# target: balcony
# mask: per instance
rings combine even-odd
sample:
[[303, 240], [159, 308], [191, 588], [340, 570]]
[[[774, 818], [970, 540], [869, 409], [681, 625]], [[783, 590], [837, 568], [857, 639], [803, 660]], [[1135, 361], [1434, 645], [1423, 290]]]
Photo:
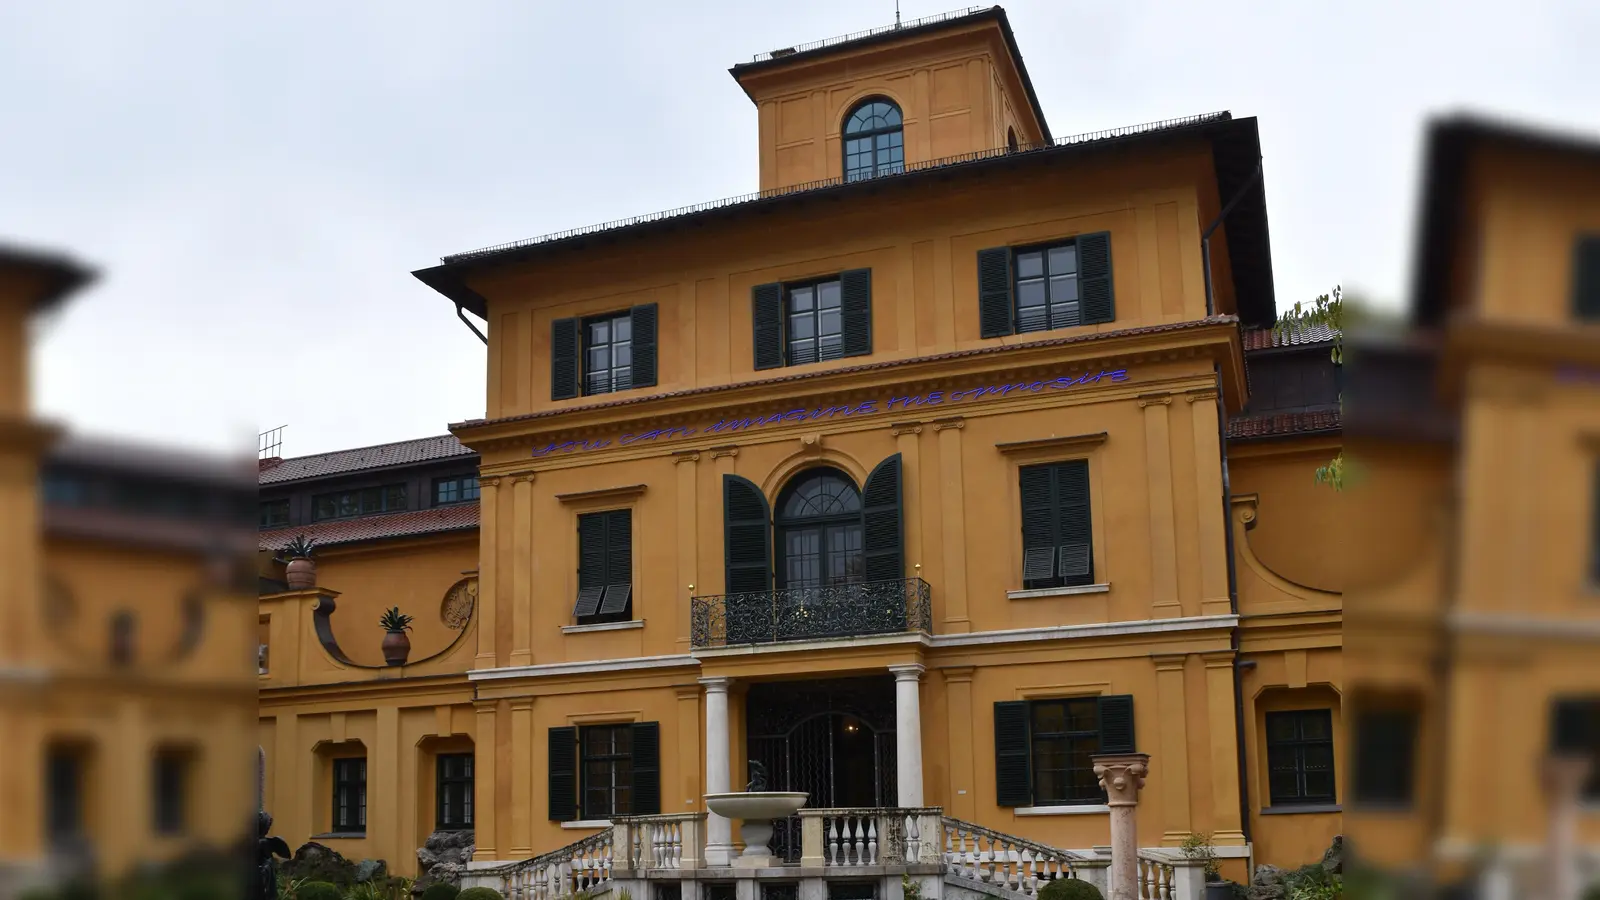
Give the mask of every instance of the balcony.
[[692, 597], [691, 645], [695, 649], [917, 632], [932, 634], [931, 594], [929, 585], [920, 578], [854, 583], [747, 593]]

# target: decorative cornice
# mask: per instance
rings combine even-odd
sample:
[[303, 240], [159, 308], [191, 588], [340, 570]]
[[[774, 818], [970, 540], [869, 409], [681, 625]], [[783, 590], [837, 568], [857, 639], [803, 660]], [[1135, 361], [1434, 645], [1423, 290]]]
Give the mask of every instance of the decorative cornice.
[[1213, 651], [1199, 654], [1206, 668], [1230, 668], [1234, 666], [1237, 657], [1236, 652], [1230, 649], [1225, 651]]
[[514, 476], [513, 479], [514, 484], [533, 483], [536, 479], [536, 473], [525, 473]]
[[1154, 405], [1166, 406], [1171, 404], [1173, 398], [1170, 393], [1153, 393], [1141, 395], [1136, 399], [1140, 408], [1144, 408]]
[[934, 420], [933, 424], [937, 433], [950, 429], [962, 429], [965, 425], [965, 417], [957, 416]]
[[498, 487], [501, 480], [501, 476], [484, 476], [480, 475], [479, 482], [480, 490], [484, 488], [493, 489]]
[[1088, 434], [1054, 437], [1012, 442], [997, 443], [995, 448], [1003, 454], [1014, 454], [1042, 450], [1056, 450], [1094, 446], [1103, 443], [1107, 440], [1107, 431]]
[[524, 678], [557, 677], [561, 676], [697, 666], [699, 662], [688, 654], [681, 654], [604, 660], [563, 662], [524, 666], [512, 666], [471, 670], [467, 674], [470, 682]]
[[1187, 658], [1186, 654], [1168, 654], [1166, 655], [1153, 655], [1152, 660], [1157, 671], [1182, 671]]
[[721, 446], [708, 448], [713, 460], [726, 457], [731, 458], [737, 457], [740, 449], [734, 445], [723, 445]]
[[1189, 391], [1184, 394], [1185, 400], [1190, 403], [1201, 401], [1215, 400], [1219, 394], [1215, 388], [1205, 388], [1203, 389], [1193, 390]]
[[647, 484], [635, 484], [594, 490], [561, 494], [554, 495], [556, 499], [563, 504], [584, 503], [592, 501], [630, 499], [640, 496], [647, 491]]
[[908, 434], [916, 435], [922, 433], [922, 423], [918, 421], [916, 422], [911, 422], [891, 423], [891, 429], [893, 436], [897, 437]]
[[947, 684], [968, 683], [972, 681], [975, 667], [968, 665], [963, 666], [956, 666], [937, 669]]
[[688, 451], [676, 451], [672, 454], [674, 458], [674, 462], [679, 464], [684, 463], [697, 463], [700, 458], [700, 451], [690, 450]]
[[1240, 619], [1236, 614], [1182, 617], [1077, 625], [1046, 626], [1034, 628], [944, 634], [932, 636], [929, 643], [934, 648], [1045, 641], [1067, 639], [1082, 639], [1132, 635], [1180, 633], [1234, 627]]

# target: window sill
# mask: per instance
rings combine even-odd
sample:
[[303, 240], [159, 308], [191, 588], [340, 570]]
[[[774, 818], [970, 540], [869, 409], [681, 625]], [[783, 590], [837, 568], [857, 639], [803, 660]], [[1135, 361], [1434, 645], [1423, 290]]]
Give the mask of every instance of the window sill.
[[612, 824], [610, 820], [576, 820], [561, 823], [560, 828], [567, 830], [580, 830], [601, 829], [611, 827]]
[[1109, 592], [1111, 585], [1107, 582], [1094, 584], [1049, 588], [1018, 590], [1007, 591], [1007, 600], [1024, 600], [1085, 594]]
[[326, 839], [365, 839], [368, 835], [364, 832], [331, 832], [311, 835], [311, 838], [319, 840]]
[[577, 625], [569, 625], [561, 626], [562, 634], [571, 634], [634, 629], [644, 628], [644, 620], [640, 619], [622, 621]]
[[1096, 814], [1107, 814], [1111, 811], [1109, 805], [1103, 804], [1081, 804], [1077, 805], [1059, 805], [1024, 807], [1013, 808], [1014, 815], [1019, 816], [1085, 815]]
[[1316, 804], [1282, 805], [1263, 808], [1258, 812], [1262, 815], [1324, 814], [1329, 813], [1342, 813], [1342, 805], [1334, 803], [1335, 804]]

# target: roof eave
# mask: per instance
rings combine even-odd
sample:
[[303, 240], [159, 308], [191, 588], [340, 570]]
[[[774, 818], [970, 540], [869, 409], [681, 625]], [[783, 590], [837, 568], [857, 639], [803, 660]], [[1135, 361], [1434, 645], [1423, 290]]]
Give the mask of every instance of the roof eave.
[[413, 276], [455, 303], [458, 308], [464, 309], [487, 321], [488, 315], [486, 298], [467, 286], [462, 276], [463, 267], [450, 264], [443, 264], [436, 266], [412, 271]]
[[56, 306], [68, 296], [92, 283], [98, 276], [96, 270], [63, 254], [0, 245], [0, 268], [11, 268], [34, 272], [40, 277], [41, 286], [33, 301], [33, 310], [42, 312]]

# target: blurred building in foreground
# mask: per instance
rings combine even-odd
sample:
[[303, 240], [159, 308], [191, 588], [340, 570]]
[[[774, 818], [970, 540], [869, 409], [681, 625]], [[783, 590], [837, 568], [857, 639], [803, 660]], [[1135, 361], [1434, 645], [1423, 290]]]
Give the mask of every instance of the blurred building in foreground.
[[60, 256], [0, 248], [0, 811], [0, 897], [39, 879], [84, 874], [114, 876], [204, 847], [231, 849], [254, 823], [254, 676], [249, 666], [255, 626], [249, 591], [250, 515], [255, 490], [250, 470], [227, 460], [76, 438], [30, 416], [27, 379], [30, 320], [89, 280], [86, 269]]
[[[1408, 328], [1351, 339], [1345, 425], [1354, 467], [1346, 556], [1350, 563], [1345, 641], [1347, 691], [1354, 722], [1355, 778], [1345, 821], [1362, 856], [1393, 867], [1432, 861], [1436, 877], [1474, 880], [1492, 896], [1565, 897], [1600, 874], [1600, 652], [1600, 142], [1544, 135], [1477, 119], [1446, 119], [1433, 124], [1428, 139], [1415, 284]], [[1551, 836], [1556, 848], [1575, 843], [1578, 862], [1552, 883]]]

